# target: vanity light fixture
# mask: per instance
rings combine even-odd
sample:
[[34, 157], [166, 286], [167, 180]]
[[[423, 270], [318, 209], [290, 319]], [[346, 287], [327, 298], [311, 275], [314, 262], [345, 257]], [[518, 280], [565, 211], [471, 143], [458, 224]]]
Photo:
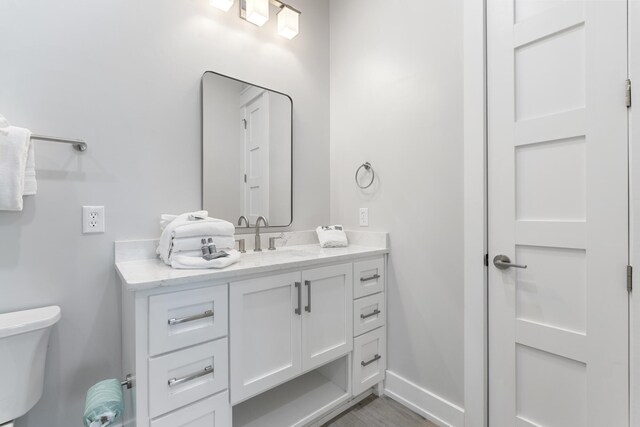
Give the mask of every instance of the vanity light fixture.
[[[258, 26], [263, 26], [269, 19], [269, 4], [270, 4], [280, 9], [278, 13], [278, 33], [282, 36], [288, 39], [292, 39], [298, 35], [299, 31], [299, 18], [302, 12], [278, 0], [240, 0], [240, 17]], [[210, 0], [211, 4], [223, 10], [228, 10], [235, 0]]]
[[281, 3], [281, 9], [277, 16], [278, 16], [278, 33], [283, 37], [288, 39], [292, 39], [298, 35], [299, 31], [299, 17], [301, 12], [297, 10], [286, 4]]
[[233, 5], [235, 0], [210, 0], [210, 5], [215, 7], [226, 12], [230, 10], [230, 9]]
[[240, 16], [244, 19], [258, 26], [263, 26], [269, 19], [269, 0], [240, 0]]

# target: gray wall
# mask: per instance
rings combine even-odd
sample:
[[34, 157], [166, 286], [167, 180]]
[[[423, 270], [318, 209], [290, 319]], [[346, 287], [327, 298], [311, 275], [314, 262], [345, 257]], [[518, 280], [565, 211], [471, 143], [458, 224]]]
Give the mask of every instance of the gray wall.
[[[331, 220], [358, 229], [358, 208], [369, 207], [370, 229], [390, 232], [391, 246], [388, 301], [388, 369], [452, 403], [463, 406], [463, 280], [462, 257], [463, 234], [462, 35], [462, 1], [429, 1], [399, 0], [391, 3], [381, 0], [331, 0]], [[371, 190], [359, 191], [355, 185], [353, 174], [358, 166], [365, 161], [371, 162], [379, 178]]]
[[[63, 316], [51, 338], [43, 398], [29, 414], [18, 422], [18, 427], [80, 427], [85, 390], [97, 380], [121, 375], [120, 288], [113, 265], [113, 240], [151, 238], [159, 235], [158, 218], [161, 213], [190, 211], [200, 207], [200, 79], [204, 70], [212, 70], [290, 94], [295, 102], [295, 229], [308, 229], [329, 220], [328, 2], [315, 0], [296, 0], [292, 4], [303, 11], [300, 35], [291, 42], [276, 35], [276, 19], [260, 29], [239, 19], [235, 8], [227, 14], [210, 7], [207, 0], [5, 0], [1, 2], [0, 47], [0, 111], [13, 124], [44, 134], [86, 138], [90, 149], [80, 156], [64, 145], [37, 142], [38, 196], [28, 199], [22, 213], [0, 212], [0, 312], [53, 304], [61, 305]], [[106, 205], [106, 235], [81, 235], [81, 205]]]

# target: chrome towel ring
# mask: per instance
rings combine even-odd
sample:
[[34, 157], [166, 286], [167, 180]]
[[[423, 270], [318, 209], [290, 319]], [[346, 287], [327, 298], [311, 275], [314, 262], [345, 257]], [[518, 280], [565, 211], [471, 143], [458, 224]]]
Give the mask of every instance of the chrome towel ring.
[[[375, 174], [374, 170], [369, 162], [366, 162], [361, 165], [360, 165], [356, 171], [355, 176], [355, 180], [358, 187], [362, 189], [366, 189], [370, 187], [373, 183], [375, 178]], [[371, 172], [371, 178], [370, 182], [366, 185], [361, 185], [358, 180], [358, 175], [362, 168], [364, 168], [367, 172]]]

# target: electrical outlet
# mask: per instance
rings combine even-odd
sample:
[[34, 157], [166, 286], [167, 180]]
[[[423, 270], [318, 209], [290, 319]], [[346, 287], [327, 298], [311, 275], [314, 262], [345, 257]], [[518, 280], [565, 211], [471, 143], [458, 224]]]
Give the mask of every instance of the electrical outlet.
[[105, 211], [104, 206], [83, 206], [82, 211], [82, 217], [83, 225], [82, 230], [83, 234], [104, 233], [105, 231]]
[[369, 217], [368, 208], [360, 208], [359, 213], [360, 213], [359, 218], [359, 225], [365, 227], [369, 225]]

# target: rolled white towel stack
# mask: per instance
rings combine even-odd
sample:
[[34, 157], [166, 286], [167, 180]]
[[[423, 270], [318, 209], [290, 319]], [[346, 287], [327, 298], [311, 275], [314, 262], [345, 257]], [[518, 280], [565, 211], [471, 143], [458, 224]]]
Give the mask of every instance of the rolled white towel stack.
[[[236, 229], [233, 224], [227, 221], [208, 217], [208, 211], [199, 211], [176, 215], [162, 215], [160, 225], [163, 230], [157, 250], [158, 255], [166, 264], [176, 268], [223, 268], [236, 262], [240, 255], [238, 251], [234, 250], [235, 242], [234, 234]], [[210, 260], [204, 259], [202, 251], [203, 239], [209, 244], [209, 238], [218, 252], [222, 251], [226, 252], [228, 256]]]

